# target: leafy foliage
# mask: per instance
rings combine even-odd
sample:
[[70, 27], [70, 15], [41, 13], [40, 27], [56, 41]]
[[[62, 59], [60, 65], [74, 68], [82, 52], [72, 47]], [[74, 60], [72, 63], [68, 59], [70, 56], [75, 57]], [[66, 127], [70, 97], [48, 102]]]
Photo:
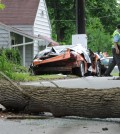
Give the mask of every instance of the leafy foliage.
[[[116, 26], [120, 21], [120, 16], [119, 11], [120, 7], [116, 0], [105, 0], [107, 1], [101, 0], [85, 0], [85, 6], [86, 26], [86, 33], [88, 37], [88, 47], [94, 50], [95, 51], [105, 51], [107, 50], [110, 54], [112, 45], [111, 40], [111, 36], [113, 32], [116, 28]], [[53, 31], [53, 37], [56, 41], [60, 42], [64, 42], [66, 44], [71, 44], [71, 42], [72, 34], [76, 34], [76, 0], [46, 0], [47, 5], [51, 22]]]
[[7, 73], [11, 71], [12, 70], [11, 67], [12, 69], [11, 63], [10, 65], [6, 57], [5, 52], [6, 51], [2, 51], [0, 58], [0, 70], [2, 70], [2, 71]]
[[0, 1], [0, 10], [2, 10], [6, 7], [4, 6], [6, 5], [2, 4], [1, 0]]
[[91, 0], [93, 1], [89, 0], [86, 0], [86, 8], [85, 6], [86, 12], [86, 17], [88, 21], [91, 17], [96, 17], [100, 19], [100, 21], [104, 27], [106, 31], [107, 32], [112, 33], [114, 28], [115, 28], [117, 23], [119, 23], [118, 19], [116, 19], [120, 17], [119, 12], [119, 5], [116, 0], [110, 0], [112, 1], [107, 0], [103, 1], [105, 0]]
[[48, 9], [51, 22], [53, 31], [52, 30], [53, 34], [53, 37], [55, 37], [54, 39], [60, 42], [66, 42], [68, 45], [71, 41], [71, 34], [73, 34], [77, 31], [75, 29], [76, 25], [75, 18], [75, 13], [74, 0], [49, 0], [45, 1], [47, 2]]
[[4, 49], [0, 49], [0, 55], [1, 57], [4, 53], [8, 61], [9, 60], [11, 62], [12, 62], [16, 64], [20, 64], [21, 62], [21, 57], [18, 49], [11, 49], [8, 48]]
[[[103, 51], [101, 52], [108, 51], [109, 55], [111, 52], [111, 50], [112, 42], [110, 34], [105, 32], [105, 29], [104, 29], [102, 24], [100, 22], [98, 18], [90, 18], [93, 19], [89, 21], [91, 22], [87, 25], [89, 25], [87, 30], [88, 42], [88, 48], [92, 49], [93, 51], [98, 52]], [[107, 49], [110, 48], [109, 50]]]
[[19, 62], [20, 64], [20, 57], [18, 51], [19, 50], [9, 49], [0, 49], [0, 70], [2, 71], [6, 74], [11, 78], [14, 71], [15, 72], [26, 72], [27, 71], [25, 67], [20, 66]]

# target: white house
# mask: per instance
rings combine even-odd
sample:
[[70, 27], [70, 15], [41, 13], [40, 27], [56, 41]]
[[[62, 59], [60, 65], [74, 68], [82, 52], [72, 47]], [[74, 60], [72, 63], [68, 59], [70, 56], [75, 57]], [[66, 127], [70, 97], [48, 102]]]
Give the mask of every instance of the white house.
[[20, 51], [22, 59], [23, 65], [25, 66], [29, 66], [31, 63], [34, 56], [38, 53], [39, 49], [43, 49], [50, 41], [49, 38], [51, 38], [51, 27], [49, 18], [46, 4], [45, 0], [2, 0], [2, 3], [6, 4], [4, 5], [6, 6], [4, 10], [0, 10], [0, 47], [6, 48], [9, 47], [9, 48], [13, 47], [17, 47]]

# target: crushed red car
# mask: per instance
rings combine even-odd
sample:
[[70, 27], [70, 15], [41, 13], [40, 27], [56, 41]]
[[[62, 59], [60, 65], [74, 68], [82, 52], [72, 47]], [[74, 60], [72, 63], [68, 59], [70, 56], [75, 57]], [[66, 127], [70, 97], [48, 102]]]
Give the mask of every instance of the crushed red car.
[[48, 47], [44, 50], [39, 52], [35, 57], [31, 65], [30, 64], [30, 69], [31, 73], [35, 75], [46, 74], [56, 73], [60, 73], [67, 74], [65, 73], [74, 74], [83, 77], [83, 76], [92, 75], [100, 76], [101, 74], [100, 60], [99, 55], [94, 53], [90, 50], [87, 50], [79, 44], [77, 45], [72, 45], [60, 46]]

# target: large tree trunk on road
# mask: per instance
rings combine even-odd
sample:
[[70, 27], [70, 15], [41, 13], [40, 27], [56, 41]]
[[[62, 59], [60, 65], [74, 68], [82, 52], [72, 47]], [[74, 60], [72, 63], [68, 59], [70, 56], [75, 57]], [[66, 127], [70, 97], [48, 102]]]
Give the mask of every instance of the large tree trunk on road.
[[120, 117], [120, 88], [108, 89], [70, 89], [55, 87], [45, 87], [25, 86], [17, 86], [5, 80], [0, 80], [0, 103], [8, 109], [10, 110], [23, 111], [27, 113], [28, 113], [51, 112], [53, 115], [58, 117], [65, 116], [73, 116], [90, 117], [95, 118], [93, 117], [104, 118], [116, 118]]

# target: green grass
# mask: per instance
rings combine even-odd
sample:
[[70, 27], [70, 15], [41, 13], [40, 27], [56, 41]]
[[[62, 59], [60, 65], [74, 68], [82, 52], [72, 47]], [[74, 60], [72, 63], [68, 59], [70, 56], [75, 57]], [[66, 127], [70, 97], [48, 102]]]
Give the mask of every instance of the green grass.
[[18, 73], [14, 72], [14, 74], [13, 72], [11, 76], [12, 80], [19, 81], [33, 81], [46, 80], [61, 79], [63, 79], [67, 77], [68, 78], [73, 78], [77, 76], [72, 75], [66, 75], [68, 76], [64, 75], [52, 74], [48, 74], [40, 75], [32, 76], [28, 73]]

